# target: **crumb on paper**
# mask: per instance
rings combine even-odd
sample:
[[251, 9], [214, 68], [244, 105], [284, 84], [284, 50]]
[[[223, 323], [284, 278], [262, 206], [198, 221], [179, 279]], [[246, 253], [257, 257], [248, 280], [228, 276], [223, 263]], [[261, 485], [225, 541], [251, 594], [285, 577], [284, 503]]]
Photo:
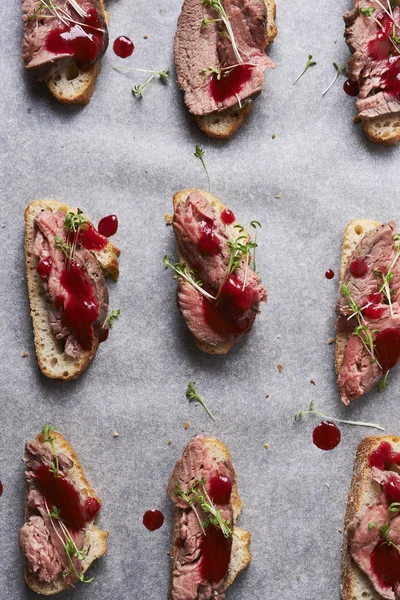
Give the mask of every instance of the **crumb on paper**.
[[187, 430], [190, 426], [190, 424], [187, 420], [184, 424], [184, 429]]
[[167, 445], [171, 445], [172, 443], [172, 439], [169, 439], [167, 443], [169, 444]]
[[296, 579], [299, 580], [301, 579], [301, 575], [296, 575]]
[[165, 221], [166, 225], [171, 225], [173, 221], [173, 215], [170, 213], [165, 213]]
[[337, 43], [337, 39], [335, 39], [334, 41], [335, 45]]
[[5, 226], [7, 225], [3, 223], [1, 226], [3, 228], [7, 227]]
[[365, 157], [360, 157], [359, 161], [360, 160], [361, 161], [365, 160]]
[[276, 194], [278, 195], [275, 195], [275, 199], [281, 199], [281, 195], [280, 194]]
[[341, 527], [338, 529], [339, 533], [343, 533], [343, 528]]
[[316, 383], [314, 379], [312, 378], [311, 377], [310, 382], [312, 385], [316, 385]]
[[266, 394], [265, 398], [268, 399], [270, 396], [270, 394]]
[[335, 338], [329, 338], [328, 340], [328, 344], [333, 344], [335, 340], [333, 339]]
[[23, 353], [22, 351], [21, 357], [24, 358], [28, 357], [29, 355], [29, 353], [25, 351]]
[[269, 447], [270, 447], [268, 443], [265, 443], [264, 446], [265, 449], [269, 449]]
[[326, 481], [325, 486], [329, 489], [330, 488], [330, 484], [327, 482]]
[[113, 436], [115, 438], [119, 437], [119, 433], [116, 431], [114, 431]]
[[330, 499], [333, 500], [333, 496], [330, 496]]
[[279, 363], [277, 366], [279, 373], [281, 373], [282, 372], [284, 367], [283, 364]]
[[142, 38], [147, 40], [149, 36], [146, 34], [143, 36], [144, 37]]
[[271, 139], [275, 139], [276, 138], [276, 134], [274, 132], [271, 137], [273, 138]]

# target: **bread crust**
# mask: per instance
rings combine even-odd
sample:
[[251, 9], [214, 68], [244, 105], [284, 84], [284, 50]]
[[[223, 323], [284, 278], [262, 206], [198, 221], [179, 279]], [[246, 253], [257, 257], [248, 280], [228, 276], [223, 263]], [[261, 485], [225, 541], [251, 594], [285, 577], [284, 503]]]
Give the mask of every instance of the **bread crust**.
[[[42, 373], [46, 376], [53, 379], [59, 379], [67, 381], [75, 379], [87, 368], [97, 351], [98, 341], [96, 337], [91, 351], [83, 351], [80, 357], [74, 359], [65, 355], [63, 351], [63, 344], [56, 339], [51, 329], [48, 317], [48, 302], [44, 293], [40, 277], [36, 271], [37, 259], [33, 252], [35, 237], [34, 219], [41, 210], [61, 211], [66, 213], [75, 209], [61, 202], [53, 200], [36, 200], [29, 204], [25, 211], [25, 250], [28, 290], [34, 333], [34, 341], [39, 367]], [[118, 257], [121, 251], [109, 241], [107, 245], [101, 252], [94, 253], [99, 262], [104, 274], [116, 279], [118, 278]]]
[[[234, 479], [232, 483], [231, 500], [233, 511], [233, 533], [231, 557], [227, 575], [223, 585], [220, 591], [222, 593], [232, 584], [234, 580], [244, 569], [248, 567], [252, 560], [250, 549], [251, 534], [236, 526], [236, 523], [242, 509], [242, 502], [239, 495], [237, 487], [237, 475], [235, 470], [232, 465], [234, 475]], [[210, 437], [205, 437], [204, 443], [208, 450], [218, 462], [228, 461], [232, 463], [231, 455], [228, 449], [220, 440]], [[172, 600], [172, 576], [177, 559], [179, 549], [176, 543], [180, 533], [179, 523], [183, 510], [176, 507], [174, 517], [173, 540], [170, 555], [172, 560], [171, 565], [171, 575], [169, 593], [169, 600]]]
[[[71, 80], [71, 68], [64, 69], [46, 79], [46, 83], [49, 90], [56, 99], [63, 104], [76, 105], [86, 105], [89, 103], [94, 91], [96, 81], [100, 71], [100, 61], [96, 61], [87, 71], [82, 71], [75, 67], [73, 75], [75, 75]], [[100, 9], [105, 20], [108, 26], [110, 13], [106, 12], [103, 0], [99, 0]]]
[[381, 600], [381, 596], [375, 590], [367, 577], [359, 568], [353, 560], [348, 549], [348, 537], [347, 528], [358, 512], [375, 498], [379, 500], [379, 486], [371, 478], [368, 459], [371, 452], [377, 448], [381, 442], [387, 441], [393, 445], [400, 446], [400, 437], [388, 435], [389, 436], [373, 436], [365, 438], [361, 441], [357, 449], [352, 479], [349, 494], [345, 520], [345, 529], [343, 541], [342, 554], [341, 600]]
[[[69, 478], [80, 491], [84, 498], [94, 497], [101, 506], [102, 502], [90, 485], [84, 473], [83, 469], [76, 453], [72, 447], [59, 432], [55, 431], [52, 434], [57, 452], [62, 453], [69, 457], [73, 460], [74, 464], [68, 474]], [[99, 558], [105, 554], [107, 550], [107, 544], [108, 532], [100, 529], [92, 523], [86, 529], [84, 541], [84, 547], [90, 547], [87, 557], [82, 562], [82, 573], [85, 573], [95, 559]], [[35, 592], [42, 595], [52, 595], [57, 593], [70, 587], [60, 578], [57, 582], [50, 584], [41, 584], [25, 565], [25, 580], [28, 586]], [[27, 506], [27, 493], [25, 493], [25, 521], [29, 521], [30, 516], [36, 513]], [[42, 441], [42, 435], [40, 432], [35, 439], [40, 442]]]
[[[234, 134], [242, 125], [252, 109], [252, 101], [251, 100], [240, 107], [237, 105], [225, 111], [219, 113], [217, 112], [202, 116], [197, 116], [196, 120], [200, 129], [210, 138], [226, 140], [231, 139]], [[275, 0], [264, 0], [267, 10], [267, 31], [269, 43], [273, 42], [278, 33], [277, 27], [275, 22], [276, 14], [276, 5]]]
[[395, 146], [400, 140], [400, 113], [394, 113], [392, 114], [384, 115], [371, 119], [363, 119], [363, 126], [367, 137], [371, 142], [387, 146]]
[[[202, 352], [210, 354], [222, 355], [228, 353], [234, 344], [235, 340], [221, 344], [213, 345], [207, 343], [193, 336], [197, 346]], [[184, 204], [190, 194], [198, 188], [191, 188], [177, 192], [173, 197], [173, 209], [176, 210], [179, 204]], [[205, 197], [216, 210], [220, 213], [226, 208], [216, 197], [209, 193], [199, 189], [198, 191]], [[238, 224], [236, 220], [227, 229], [237, 236], [237, 231], [233, 227]], [[247, 235], [249, 241], [250, 237], [248, 232], [244, 228], [240, 235]], [[184, 259], [178, 250], [179, 261], [184, 263]]]
[[[367, 232], [379, 226], [379, 222], [368, 219], [354, 219], [349, 223], [345, 229], [342, 246], [341, 259], [340, 274], [339, 289], [338, 293], [340, 294], [340, 292], [347, 266], [355, 249]], [[339, 374], [343, 362], [345, 349], [349, 338], [349, 333], [337, 332], [336, 335], [335, 362], [336, 374]]]

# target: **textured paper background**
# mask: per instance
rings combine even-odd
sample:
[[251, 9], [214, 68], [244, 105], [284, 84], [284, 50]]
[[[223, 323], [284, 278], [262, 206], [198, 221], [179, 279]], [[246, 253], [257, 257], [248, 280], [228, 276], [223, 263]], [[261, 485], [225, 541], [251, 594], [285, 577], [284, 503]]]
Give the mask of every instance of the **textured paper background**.
[[[168, 551], [172, 512], [165, 490], [170, 472], [189, 438], [200, 431], [220, 437], [232, 451], [244, 507], [240, 524], [252, 532], [253, 564], [228, 592], [230, 600], [315, 600], [339, 598], [341, 528], [356, 445], [369, 430], [343, 426], [341, 446], [327, 454], [314, 447], [310, 437], [317, 420], [294, 424], [293, 416], [313, 399], [327, 414], [381, 422], [389, 432], [398, 433], [400, 376], [391, 373], [389, 390], [379, 396], [374, 393], [347, 409], [340, 404], [335, 384], [333, 347], [326, 342], [334, 333], [334, 305], [338, 280], [326, 281], [324, 274], [327, 268], [339, 269], [341, 237], [346, 223], [357, 216], [385, 220], [398, 217], [398, 149], [373, 148], [353, 121], [354, 102], [342, 92], [343, 76], [324, 99], [320, 95], [334, 75], [333, 62], [343, 63], [348, 57], [341, 16], [351, 2], [322, 0], [317, 4], [282, 0], [277, 7], [279, 35], [270, 53], [279, 68], [267, 74], [265, 89], [247, 123], [230, 143], [212, 142], [203, 136], [185, 109], [172, 72], [168, 86], [153, 82], [141, 102], [130, 95], [131, 84], [145, 81], [141, 74], [122, 75], [112, 70], [113, 65], [172, 68], [172, 43], [181, 0], [111, 1], [110, 40], [125, 33], [137, 44], [134, 56], [123, 63], [108, 50], [91, 104], [85, 108], [69, 108], [56, 103], [41, 84], [32, 84], [24, 74], [20, 60], [21, 26], [18, 0], [2, 3], [0, 27], [1, 43], [0, 164], [2, 185], [0, 287], [0, 395], [0, 478], [4, 483], [4, 494], [0, 501], [0, 599], [14, 600], [35, 598], [24, 585], [16, 532], [23, 521], [23, 468], [20, 461], [25, 441], [35, 435], [47, 420], [55, 424], [77, 450], [92, 484], [103, 499], [100, 524], [110, 531], [109, 554], [91, 569], [95, 582], [64, 593], [62, 598], [162, 600], [167, 597], [169, 570]], [[95, 222], [104, 215], [117, 212], [121, 225], [114, 241], [122, 248], [120, 282], [110, 286], [111, 308], [121, 308], [121, 318], [91, 366], [78, 381], [66, 384], [49, 381], [39, 375], [34, 350], [25, 279], [23, 210], [31, 200], [47, 196], [82, 207]], [[198, 352], [176, 308], [174, 280], [162, 268], [162, 255], [175, 252], [172, 230], [163, 223], [174, 191], [191, 186], [206, 187], [206, 177], [193, 153], [196, 142], [204, 147], [215, 193], [245, 225], [255, 218], [263, 222], [258, 260], [270, 297], [252, 332], [225, 357], [206, 356]], [[194, 379], [216, 417], [214, 424], [200, 407], [189, 405], [185, 397], [187, 382]], [[150, 534], [141, 523], [143, 512], [150, 508], [161, 508], [167, 519], [162, 529]], [[292, 83], [311, 52], [318, 62], [294, 87]]]

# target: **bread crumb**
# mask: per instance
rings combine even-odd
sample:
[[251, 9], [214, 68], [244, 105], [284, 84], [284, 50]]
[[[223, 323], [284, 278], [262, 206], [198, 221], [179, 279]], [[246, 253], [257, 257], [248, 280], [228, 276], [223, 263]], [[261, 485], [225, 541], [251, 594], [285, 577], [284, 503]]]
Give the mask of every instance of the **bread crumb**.
[[328, 340], [328, 344], [333, 344], [335, 340], [333, 339], [335, 338], [329, 338]]
[[270, 447], [268, 443], [265, 443], [264, 446], [265, 449], [269, 449], [269, 447]]
[[335, 45], [337, 43], [337, 39], [335, 39], [334, 41]]
[[341, 533], [343, 532], [343, 528], [339, 528], [338, 530], [340, 534]]
[[314, 379], [312, 378], [311, 377], [310, 382], [311, 384], [316, 385], [316, 383]]
[[366, 159], [364, 157], [359, 157], [361, 158], [358, 160], [362, 161]]
[[267, 399], [271, 396], [269, 394], [266, 394], [265, 398]]
[[25, 358], [29, 356], [29, 353], [25, 351], [25, 353], [24, 351], [21, 355], [22, 358]]
[[116, 431], [114, 431], [113, 436], [115, 438], [119, 437], [119, 433]]
[[274, 196], [276, 197], [274, 198], [278, 199], [281, 199], [281, 195], [279, 194]]
[[328, 489], [330, 488], [330, 484], [326, 482], [325, 485]]
[[281, 373], [284, 367], [283, 364], [279, 363], [277, 366], [279, 373]]
[[169, 439], [167, 443], [169, 444], [167, 445], [171, 445], [172, 443], [172, 439]]
[[190, 426], [190, 424], [187, 420], [184, 424], [184, 429], [187, 430]]
[[173, 221], [173, 215], [170, 213], [165, 213], [165, 221], [166, 225], [171, 225]]
[[273, 138], [271, 139], [275, 139], [276, 138], [276, 134], [274, 132], [271, 137]]
[[148, 39], [148, 35], [146, 33], [143, 37], [143, 39]]
[[330, 499], [333, 500], [333, 496], [330, 496]]
[[300, 580], [301, 576], [302, 575], [297, 575], [296, 578], [298, 580]]

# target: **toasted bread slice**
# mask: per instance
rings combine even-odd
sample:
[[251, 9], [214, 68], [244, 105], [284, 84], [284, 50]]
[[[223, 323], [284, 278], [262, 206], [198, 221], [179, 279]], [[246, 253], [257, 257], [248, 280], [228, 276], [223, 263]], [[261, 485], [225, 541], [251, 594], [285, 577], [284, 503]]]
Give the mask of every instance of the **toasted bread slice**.
[[[43, 374], [54, 379], [71, 380], [77, 378], [86, 368], [94, 357], [99, 343], [96, 338], [90, 351], [82, 351], [82, 355], [78, 358], [71, 358], [63, 353], [63, 344], [55, 338], [50, 326], [48, 314], [48, 301], [44, 292], [40, 277], [36, 271], [37, 259], [33, 252], [36, 232], [34, 222], [36, 216], [41, 210], [61, 211], [66, 213], [75, 209], [57, 201], [51, 200], [37, 200], [30, 203], [25, 211], [25, 246], [28, 290], [34, 331], [34, 340], [39, 366]], [[102, 251], [94, 253], [105, 275], [117, 279], [119, 274], [118, 267], [118, 257], [121, 251], [115, 246], [110, 241]]]
[[[100, 71], [100, 61], [96, 61], [88, 70], [82, 71], [75, 65], [70, 66], [47, 78], [46, 83], [50, 91], [57, 100], [65, 104], [72, 104], [87, 105], [92, 96], [97, 78]], [[99, 4], [107, 24], [109, 23], [109, 15], [105, 10], [104, 4], [103, 0], [99, 0]]]
[[[84, 474], [84, 471], [74, 450], [61, 434], [57, 432], [52, 432], [57, 453], [62, 453], [73, 460], [74, 465], [69, 472], [68, 476], [82, 495], [83, 498], [94, 497], [101, 505], [101, 501], [96, 495]], [[101, 530], [92, 523], [86, 528], [83, 548], [90, 548], [86, 557], [81, 563], [82, 567], [82, 573], [85, 573], [96, 558], [99, 558], [105, 554], [107, 550], [107, 544], [108, 532]], [[53, 583], [40, 583], [31, 571], [26, 567], [25, 570], [25, 579], [27, 584], [34, 592], [44, 595], [53, 595], [69, 587], [62, 578]], [[25, 504], [25, 519], [27, 522], [34, 512]], [[41, 442], [41, 433], [35, 438]]]
[[[364, 236], [367, 232], [377, 227], [381, 223], [368, 219], [355, 219], [348, 224], [345, 230], [342, 247], [341, 263], [340, 270], [339, 293], [342, 285], [344, 276], [348, 263], [353, 252]], [[343, 363], [345, 350], [349, 337], [349, 333], [337, 332], [336, 335], [336, 342], [335, 361], [336, 373], [338, 374]]]
[[[197, 116], [196, 118], [199, 128], [207, 135], [212, 138], [221, 139], [230, 139], [233, 135], [241, 126], [252, 109], [252, 102], [251, 100], [240, 107], [238, 105], [220, 113], [217, 112], [202, 116]], [[275, 21], [276, 13], [276, 7], [275, 0], [264, 0], [267, 10], [267, 31], [269, 42], [273, 42], [278, 32]]]
[[365, 132], [369, 140], [372, 142], [388, 146], [395, 146], [400, 140], [400, 113], [394, 113], [392, 114], [384, 115], [371, 119], [367, 119], [363, 120], [363, 124]]
[[[242, 571], [250, 565], [252, 558], [250, 552], [250, 548], [251, 534], [236, 526], [236, 523], [242, 509], [242, 502], [238, 493], [236, 472], [234, 470], [234, 480], [232, 486], [231, 499], [233, 511], [233, 519], [234, 523], [232, 545], [231, 557], [227, 575], [223, 586], [219, 593], [224, 593]], [[204, 439], [204, 443], [216, 462], [224, 462], [232, 460], [229, 450], [221, 441], [214, 438], [209, 437]], [[173, 534], [173, 544], [170, 553], [172, 560], [172, 573], [178, 557], [178, 551], [177, 540], [179, 533], [179, 525], [181, 509], [177, 508], [175, 512], [175, 524]], [[169, 600], [173, 600], [171, 595], [172, 589], [172, 585], [170, 588]]]
[[[225, 354], [232, 348], [234, 341], [216, 345], [211, 345], [200, 340], [195, 337], [195, 341], [198, 348], [202, 351], [209, 354]], [[173, 207], [175, 212], [178, 205], [185, 203], [188, 197], [196, 188], [190, 188], [176, 193], [173, 198]], [[216, 211], [220, 213], [226, 208], [220, 201], [211, 194], [202, 190], [199, 190], [203, 196], [207, 199]], [[236, 220], [226, 230], [232, 234], [232, 238], [236, 238], [238, 234], [238, 230], [233, 227], [238, 224]], [[247, 235], [250, 240], [250, 234], [244, 229], [239, 235]], [[184, 259], [178, 251], [179, 261], [184, 263]]]
[[349, 496], [345, 520], [345, 530], [343, 542], [342, 563], [341, 600], [381, 600], [381, 596], [375, 590], [367, 577], [353, 560], [348, 549], [347, 527], [354, 518], [359, 510], [380, 498], [380, 487], [371, 479], [368, 458], [372, 451], [376, 449], [380, 443], [386, 441], [395, 446], [396, 452], [400, 452], [400, 437], [394, 436], [374, 436], [364, 438], [358, 446]]

